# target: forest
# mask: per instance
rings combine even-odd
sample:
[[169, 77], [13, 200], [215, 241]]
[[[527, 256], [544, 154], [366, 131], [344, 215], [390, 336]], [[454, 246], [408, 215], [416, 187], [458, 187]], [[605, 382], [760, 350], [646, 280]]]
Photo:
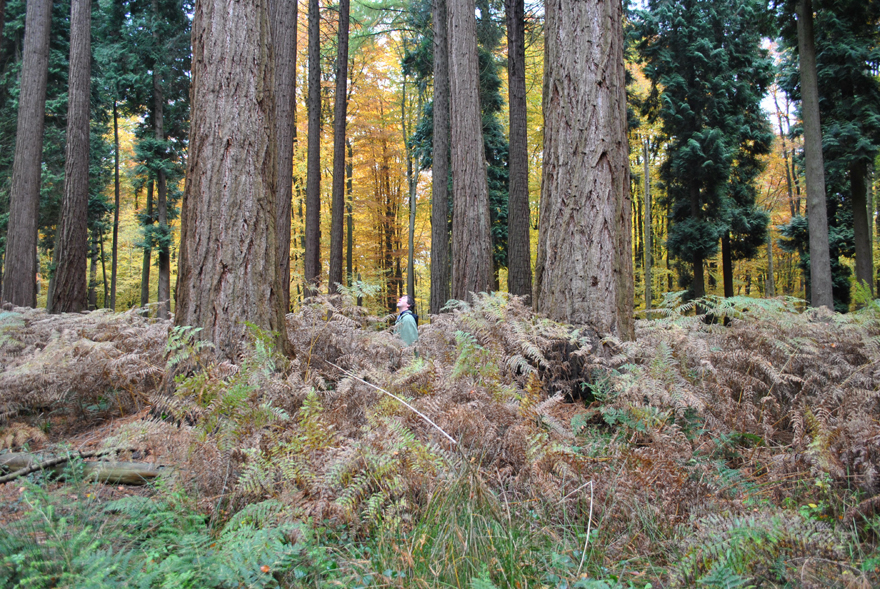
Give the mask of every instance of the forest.
[[[880, 2], [869, 0], [591, 0], [0, 0], [0, 585], [11, 587], [412, 587], [439, 588], [880, 587], [880, 279], [874, 264], [880, 221], [875, 170], [880, 143]], [[405, 296], [412, 301], [418, 341], [404, 341], [398, 324]]]

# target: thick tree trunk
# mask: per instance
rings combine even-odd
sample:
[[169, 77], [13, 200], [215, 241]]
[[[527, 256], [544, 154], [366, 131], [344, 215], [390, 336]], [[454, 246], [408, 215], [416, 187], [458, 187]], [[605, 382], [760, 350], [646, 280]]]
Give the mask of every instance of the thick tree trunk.
[[339, 0], [339, 13], [334, 116], [334, 151], [331, 205], [331, 237], [328, 284], [328, 293], [333, 294], [338, 291], [337, 284], [343, 284], [343, 255], [345, 192], [345, 163], [346, 159], [345, 144], [347, 109], [348, 98], [347, 93], [349, 26], [349, 0]]
[[112, 238], [112, 250], [111, 254], [112, 258], [111, 269], [111, 309], [116, 309], [117, 276], [118, 262], [118, 238], [120, 195], [119, 162], [118, 110], [116, 101], [114, 98], [113, 108], [114, 148], [114, 208]]
[[[145, 247], [143, 253], [140, 306], [144, 307], [149, 304], [149, 290], [151, 266], [151, 247]], [[151, 180], [148, 184], [146, 202], [146, 216], [152, 226], [153, 204], [154, 182]]]
[[[309, 0], [308, 51], [309, 66], [308, 73], [308, 99], [307, 103], [308, 119], [308, 138], [305, 227], [304, 278], [307, 285], [313, 285], [319, 281], [321, 272], [320, 253], [320, 184], [321, 180], [320, 159], [321, 86], [320, 81], [320, 17], [318, 0]], [[308, 294], [315, 294], [317, 291], [307, 287]]]
[[450, 297], [449, 224], [449, 202], [448, 187], [449, 165], [449, 78], [447, 20], [446, 0], [434, 0], [432, 14], [434, 37], [433, 41], [434, 73], [432, 193], [431, 234], [431, 260], [430, 313], [439, 313]]
[[509, 117], [510, 130], [509, 155], [508, 249], [508, 292], [515, 295], [532, 295], [531, 257], [529, 228], [530, 221], [528, 178], [527, 125], [527, 107], [526, 102], [524, 0], [505, 0], [508, 43]]
[[[643, 146], [644, 201], [644, 251], [645, 295], [645, 305], [646, 311], [650, 311], [652, 307], [652, 271], [653, 255], [652, 246], [651, 189], [649, 154], [649, 143], [646, 139]], [[650, 314], [646, 313], [646, 318], [650, 318]]]
[[549, 0], [545, 3], [544, 164], [535, 291], [535, 308], [558, 321], [591, 324], [601, 332], [627, 339], [634, 337], [633, 302], [633, 267], [631, 247], [631, 214], [621, 2], [614, 0]]
[[277, 252], [275, 221], [275, 149], [274, 58], [271, 52], [267, 0], [196, 0], [193, 22], [192, 113], [184, 197], [181, 215], [181, 240], [175, 324], [203, 327], [202, 336], [212, 341], [222, 357], [235, 358], [242, 352], [247, 333], [246, 321], [277, 334], [277, 343], [287, 348], [282, 291], [276, 258]]
[[804, 130], [805, 174], [807, 189], [807, 208], [809, 231], [811, 294], [811, 305], [815, 307], [825, 306], [833, 310], [833, 301], [823, 160], [815, 45], [814, 41], [812, 0], [797, 0], [797, 23], [799, 47], [800, 76]]
[[479, 85], [476, 32], [475, 0], [447, 0], [451, 129], [451, 164], [453, 176], [453, 229], [452, 252], [453, 261], [452, 278], [452, 297], [461, 300], [470, 299], [470, 293], [490, 291], [492, 284], [492, 246], [490, 226], [487, 175], [482, 134], [481, 114], [478, 91]]
[[863, 283], [870, 289], [873, 297], [873, 257], [870, 224], [868, 217], [868, 199], [867, 166], [862, 160], [853, 164], [850, 168], [850, 177], [852, 197], [855, 251], [855, 273], [856, 281]]
[[89, 181], [89, 146], [91, 39], [91, 0], [71, 0], [71, 18], [67, 130], [66, 137], [64, 194], [55, 254], [56, 268], [47, 303], [48, 310], [53, 313], [70, 312], [80, 312], [87, 307], [87, 267], [88, 229], [87, 224]]
[[276, 218], [276, 237], [278, 252], [277, 256], [279, 276], [282, 286], [282, 304], [286, 312], [290, 307], [290, 265], [293, 147], [296, 134], [296, 73], [298, 4], [297, 0], [273, 0], [271, 4], [272, 12], [273, 33], [272, 40], [275, 63], [276, 133], [278, 170], [277, 175]]
[[10, 204], [1, 299], [19, 306], [36, 307], [36, 256], [44, 116], [48, 70], [49, 36], [51, 17], [51, 2], [47, 0], [31, 0], [27, 3], [22, 67], [20, 77], [20, 90], [15, 151], [10, 192]]

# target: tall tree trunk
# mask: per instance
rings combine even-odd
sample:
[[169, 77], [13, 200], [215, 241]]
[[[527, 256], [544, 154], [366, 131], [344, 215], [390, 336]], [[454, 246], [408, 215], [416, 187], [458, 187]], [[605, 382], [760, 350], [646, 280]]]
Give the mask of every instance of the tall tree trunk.
[[351, 288], [353, 279], [353, 151], [351, 142], [346, 138], [347, 152], [348, 156], [346, 164], [347, 192], [346, 214], [347, 222], [346, 261], [346, 285]]
[[855, 250], [855, 273], [856, 281], [863, 283], [869, 288], [873, 297], [873, 251], [868, 213], [868, 199], [867, 166], [864, 161], [859, 161], [852, 164], [850, 168], [850, 177], [852, 196], [853, 217]]
[[434, 37], [433, 41], [434, 69], [433, 136], [431, 238], [431, 260], [430, 313], [438, 314], [450, 297], [449, 220], [448, 176], [449, 172], [449, 49], [448, 45], [446, 0], [434, 0], [432, 14]]
[[120, 195], [119, 161], [118, 109], [116, 100], [114, 97], [113, 108], [114, 150], [114, 213], [113, 217], [111, 279], [111, 293], [110, 297], [111, 301], [110, 305], [112, 309], [116, 309], [117, 276], [118, 260], [118, 238]]
[[[653, 258], [652, 243], [651, 194], [651, 190], [649, 152], [649, 141], [645, 140], [643, 145], [644, 161], [644, 249], [645, 297], [645, 305], [646, 311], [650, 311], [652, 307], [652, 266]], [[646, 318], [650, 318], [650, 314], [646, 313]]]
[[106, 267], [106, 256], [104, 250], [103, 232], [99, 236], [99, 243], [102, 273], [103, 295], [104, 308], [107, 308], [109, 303], [108, 286], [108, 281]]
[[334, 151], [331, 208], [331, 240], [329, 266], [328, 291], [331, 294], [338, 292], [337, 284], [343, 284], [342, 268], [343, 264], [343, 234], [345, 207], [345, 144], [347, 109], [348, 48], [349, 44], [349, 0], [340, 0], [339, 7], [338, 39], [336, 73], [336, 82], [334, 112]]
[[175, 323], [204, 328], [200, 335], [212, 341], [222, 357], [235, 359], [243, 352], [248, 322], [276, 334], [277, 345], [287, 348], [282, 290], [276, 257], [275, 180], [277, 169], [275, 149], [274, 58], [271, 52], [267, 0], [196, 0], [193, 19], [192, 104], [189, 151], [181, 219], [181, 239]]
[[[304, 279], [307, 285], [313, 285], [319, 281], [321, 272], [320, 253], [320, 184], [321, 180], [320, 157], [321, 88], [320, 79], [320, 17], [318, 0], [309, 0], [308, 27], [308, 57], [309, 61], [308, 76], [308, 99], [307, 103], [308, 119], [308, 140], [305, 228]], [[309, 288], [310, 294], [318, 292]]]
[[89, 272], [88, 293], [88, 309], [93, 310], [97, 309], [97, 293], [96, 289], [97, 285], [97, 271], [98, 249], [94, 234], [93, 232], [88, 254], [90, 262]]
[[475, 0], [447, 0], [451, 129], [451, 164], [453, 176], [453, 203], [454, 207], [452, 251], [453, 262], [452, 279], [452, 297], [461, 300], [470, 299], [470, 293], [490, 291], [492, 283], [492, 246], [490, 226], [487, 175], [483, 144], [481, 115], [478, 91], [479, 85], [476, 32]]
[[[144, 248], [143, 255], [140, 306], [144, 307], [149, 304], [149, 290], [151, 266], [151, 248], [148, 246]], [[151, 179], [148, 184], [146, 200], [146, 216], [149, 220], [149, 224], [152, 225], [154, 183]]]
[[768, 229], [767, 236], [767, 277], [765, 283], [765, 298], [771, 298], [776, 296], [775, 287], [774, 265], [773, 250], [772, 246], [773, 244], [772, 233]]
[[52, 6], [50, 0], [31, 0], [27, 3], [22, 67], [20, 77], [20, 89], [16, 139], [10, 194], [10, 203], [1, 300], [20, 306], [36, 307], [36, 256], [44, 116], [48, 70], [49, 36]]
[[722, 236], [722, 266], [724, 297], [730, 297], [734, 296], [733, 274], [732, 267], [732, 257], [729, 232], [725, 232]]
[[70, 45], [67, 130], [66, 137], [64, 194], [58, 235], [55, 248], [56, 267], [47, 299], [47, 307], [50, 313], [79, 312], [87, 308], [87, 267], [88, 231], [87, 227], [89, 180], [89, 148], [91, 37], [91, 0], [72, 0], [70, 22]]
[[789, 153], [787, 148], [786, 135], [783, 125], [783, 116], [777, 100], [776, 92], [774, 90], [773, 95], [773, 99], [776, 111], [779, 131], [779, 136], [781, 140], [783, 158], [786, 175], [787, 192], [790, 210], [792, 217], [799, 215], [799, 202], [795, 202], [793, 191], [791, 170], [789, 167]]
[[278, 270], [282, 288], [282, 304], [286, 312], [290, 307], [290, 270], [291, 214], [293, 164], [293, 149], [296, 132], [296, 68], [297, 46], [298, 4], [297, 0], [272, 0], [270, 3], [272, 28], [272, 42], [275, 59], [276, 135], [278, 161], [276, 207], [276, 233]]
[[544, 164], [535, 291], [536, 309], [559, 321], [591, 324], [601, 332], [628, 339], [634, 336], [633, 303], [633, 267], [631, 245], [631, 210], [623, 51], [622, 6], [618, 0], [549, 0], [545, 3]]
[[[691, 290], [693, 297], [698, 299], [704, 297], [706, 293], [705, 289], [704, 268], [704, 257], [700, 254], [694, 253], [692, 257], [693, 273], [693, 278]], [[692, 183], [690, 187], [690, 193], [691, 215], [692, 219], [700, 219], [702, 210], [699, 196], [700, 190], [698, 185]]]
[[823, 160], [815, 45], [814, 41], [812, 0], [797, 0], [797, 19], [802, 107], [807, 194], [807, 208], [809, 231], [811, 305], [815, 307], [825, 306], [833, 310], [833, 301]]
[[[160, 319], [166, 319], [170, 317], [170, 229], [168, 225], [166, 173], [160, 167], [156, 174], [157, 207], [159, 231], [163, 239], [161, 246], [158, 251], [158, 276], [157, 299], [158, 303], [157, 314]], [[164, 127], [164, 93], [158, 68], [154, 66], [152, 76], [154, 105], [153, 116], [155, 139], [160, 142], [165, 140]], [[158, 0], [152, 0], [154, 18], [158, 20], [159, 16], [158, 5]], [[153, 37], [158, 43], [158, 33], [154, 30]], [[165, 153], [163, 148], [163, 158]]]
[[[404, 92], [402, 115], [407, 157], [407, 174], [409, 205], [408, 240], [407, 285], [406, 293], [415, 300], [415, 266], [414, 261], [415, 239], [415, 223], [417, 207], [416, 194], [418, 179], [418, 171], [414, 169], [414, 156], [410, 138], [412, 134], [412, 125], [407, 125], [406, 116], [407, 103]], [[416, 109], [416, 113], [422, 113], [422, 95], [419, 91]]]
[[525, 65], [525, 49], [524, 0], [505, 0], [508, 43], [509, 119], [510, 130], [509, 153], [508, 249], [508, 290], [510, 294], [532, 296], [532, 281], [530, 241], [530, 216], [528, 182], [527, 121]]

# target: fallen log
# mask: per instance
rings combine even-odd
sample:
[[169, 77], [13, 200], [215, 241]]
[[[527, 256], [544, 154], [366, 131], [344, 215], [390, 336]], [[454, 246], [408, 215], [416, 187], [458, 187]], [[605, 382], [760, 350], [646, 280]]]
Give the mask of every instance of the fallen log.
[[[108, 461], [83, 462], [83, 475], [84, 479], [113, 484], [141, 485], [169, 471], [165, 467], [151, 463], [143, 463]], [[14, 453], [0, 454], [0, 466], [12, 472], [0, 478], [0, 484], [2, 484], [41, 470], [51, 472], [59, 476], [64, 476], [64, 464], [76, 455], [85, 458], [101, 456], [117, 452], [118, 450], [96, 452], [89, 452], [52, 457], [42, 457], [28, 453]]]

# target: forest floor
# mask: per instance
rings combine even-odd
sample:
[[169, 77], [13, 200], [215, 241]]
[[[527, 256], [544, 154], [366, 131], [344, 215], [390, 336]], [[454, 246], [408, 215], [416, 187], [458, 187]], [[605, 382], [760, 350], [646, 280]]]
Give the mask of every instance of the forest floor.
[[[880, 587], [880, 307], [872, 304], [850, 315], [802, 309], [794, 299], [715, 299], [664, 308], [653, 320], [638, 322], [636, 341], [626, 343], [537, 317], [516, 298], [486, 294], [421, 326], [417, 353], [402, 346], [384, 318], [371, 316], [347, 299], [317, 299], [286, 319], [294, 357], [277, 357], [267, 335], [254, 331], [247, 354], [235, 362], [217, 360], [193, 330], [131, 312], [51, 316], [40, 310], [10, 309], [0, 312], [0, 459], [8, 452], [71, 456], [59, 478], [36, 472], [0, 485], [0, 585], [12, 587], [458, 587], [471, 589], [609, 587]], [[113, 449], [112, 459], [167, 466], [166, 473], [145, 486], [90, 481], [80, 453]]]

